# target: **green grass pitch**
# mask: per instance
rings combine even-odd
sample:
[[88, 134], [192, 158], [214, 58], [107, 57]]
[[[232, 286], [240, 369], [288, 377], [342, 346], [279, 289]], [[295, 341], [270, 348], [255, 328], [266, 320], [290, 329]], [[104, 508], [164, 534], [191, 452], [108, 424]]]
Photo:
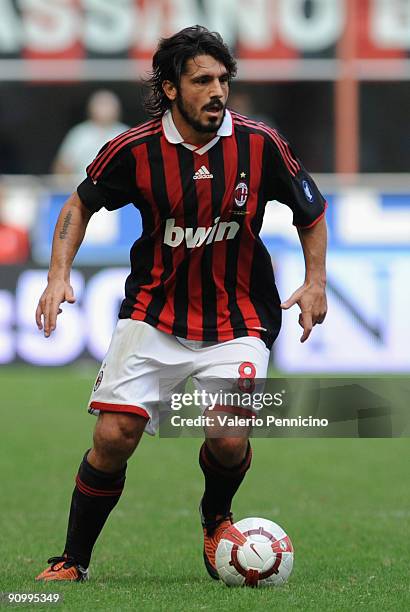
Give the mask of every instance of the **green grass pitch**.
[[[202, 477], [197, 461], [200, 439], [164, 439], [145, 437], [130, 463], [125, 492], [95, 548], [89, 584], [42, 585], [34, 582], [34, 576], [44, 568], [47, 557], [61, 553], [73, 480], [84, 450], [89, 446], [94, 419], [84, 408], [97, 368], [34, 369], [4, 367], [0, 374], [1, 394], [1, 431], [0, 464], [1, 473], [0, 592], [60, 592], [65, 601], [57, 607], [62, 610], [248, 611], [252, 610], [410, 610], [408, 563], [410, 532], [409, 439], [378, 440], [366, 439], [254, 439], [254, 463], [234, 503], [235, 517], [262, 516], [278, 522], [289, 534], [295, 546], [295, 565], [289, 584], [277, 589], [230, 589], [208, 578], [201, 558], [201, 533], [197, 509], [202, 490]], [[51, 606], [32, 605], [32, 609], [45, 610]]]

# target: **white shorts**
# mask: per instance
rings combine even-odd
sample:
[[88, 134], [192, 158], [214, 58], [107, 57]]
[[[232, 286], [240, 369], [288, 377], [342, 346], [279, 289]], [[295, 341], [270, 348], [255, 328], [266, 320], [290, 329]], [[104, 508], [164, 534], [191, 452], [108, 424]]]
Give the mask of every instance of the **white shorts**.
[[[159, 403], [164, 397], [164, 383], [169, 394], [184, 390], [186, 380], [191, 376], [196, 389], [200, 390], [209, 384], [209, 379], [237, 379], [241, 377], [240, 372], [252, 370], [252, 378], [266, 378], [270, 352], [261, 338], [246, 336], [219, 343], [207, 345], [193, 341], [179, 340], [174, 336], [167, 334], [144, 322], [127, 319], [120, 319], [117, 324], [108, 351], [96, 380], [88, 405], [90, 413], [97, 414], [101, 411], [131, 413], [147, 418], [146, 432], [154, 435], [158, 429], [159, 417]], [[205, 405], [200, 410], [205, 411]]]

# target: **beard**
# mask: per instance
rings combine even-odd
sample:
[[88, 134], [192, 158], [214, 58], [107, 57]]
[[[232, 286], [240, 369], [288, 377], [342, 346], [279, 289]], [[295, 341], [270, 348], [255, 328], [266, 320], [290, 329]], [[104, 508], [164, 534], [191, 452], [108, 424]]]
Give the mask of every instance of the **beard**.
[[201, 121], [198, 117], [195, 116], [192, 108], [185, 104], [181, 95], [177, 95], [176, 102], [177, 108], [184, 119], [192, 128], [201, 133], [213, 133], [218, 131], [224, 120], [226, 112], [226, 107], [219, 102], [213, 104], [220, 104], [223, 111], [221, 119], [213, 118], [206, 122]]

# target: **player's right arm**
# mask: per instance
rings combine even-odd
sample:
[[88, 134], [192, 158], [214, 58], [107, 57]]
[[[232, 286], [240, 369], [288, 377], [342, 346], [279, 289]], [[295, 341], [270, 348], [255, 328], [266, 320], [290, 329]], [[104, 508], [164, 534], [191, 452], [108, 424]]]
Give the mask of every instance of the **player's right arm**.
[[104, 207], [108, 210], [115, 210], [135, 201], [136, 189], [135, 177], [136, 173], [135, 159], [127, 146], [133, 139], [129, 137], [129, 131], [111, 140], [103, 146], [92, 163], [87, 168], [87, 177], [63, 206], [57, 222], [54, 234], [50, 267], [48, 277], [48, 284], [40, 299], [36, 312], [36, 322], [39, 330], [44, 330], [45, 337], [49, 337], [56, 327], [57, 315], [61, 312], [60, 305], [65, 301], [72, 303], [76, 300], [70, 282], [70, 273], [73, 260], [83, 240], [88, 222], [93, 213]]
[[75, 256], [84, 238], [87, 225], [93, 213], [85, 207], [75, 191], [63, 206], [57, 221], [54, 233], [51, 258], [48, 276], [48, 284], [39, 301], [36, 311], [36, 322], [39, 330], [44, 330], [44, 336], [49, 337], [56, 327], [57, 315], [61, 312], [60, 305], [64, 302], [74, 303], [75, 299], [73, 290], [70, 284], [70, 277], [71, 267]]

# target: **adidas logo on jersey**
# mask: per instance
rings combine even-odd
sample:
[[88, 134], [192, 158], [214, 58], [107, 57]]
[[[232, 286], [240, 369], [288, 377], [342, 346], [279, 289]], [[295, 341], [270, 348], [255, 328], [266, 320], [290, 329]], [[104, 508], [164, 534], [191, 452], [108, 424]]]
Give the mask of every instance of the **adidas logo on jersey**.
[[194, 231], [194, 228], [190, 227], [183, 228], [175, 225], [175, 218], [167, 219], [165, 228], [164, 239], [164, 243], [172, 247], [177, 247], [185, 240], [187, 248], [199, 247], [205, 243], [209, 244], [213, 242], [233, 239], [236, 235], [240, 227], [238, 223], [234, 221], [228, 222], [221, 222], [218, 216], [214, 221], [214, 225], [210, 227], [197, 227]]
[[211, 174], [204, 164], [198, 171], [196, 171], [193, 177], [194, 180], [205, 179], [211, 179], [213, 178], [213, 174]]

